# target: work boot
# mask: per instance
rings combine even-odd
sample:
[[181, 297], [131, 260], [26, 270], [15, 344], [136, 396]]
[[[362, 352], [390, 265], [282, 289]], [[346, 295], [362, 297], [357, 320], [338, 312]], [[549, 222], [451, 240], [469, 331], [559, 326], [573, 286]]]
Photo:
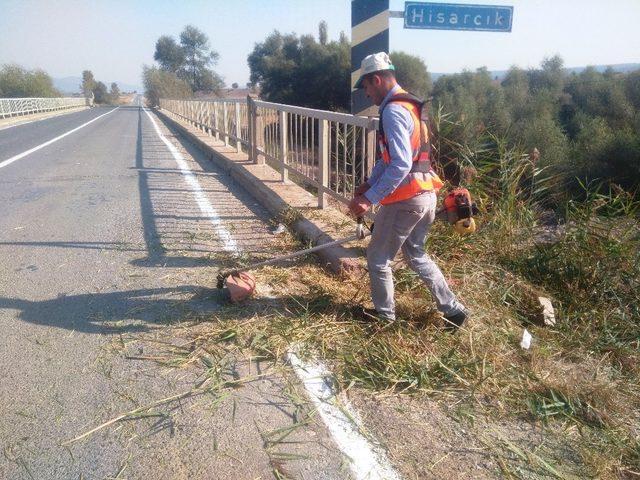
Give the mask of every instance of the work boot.
[[452, 333], [456, 332], [464, 323], [470, 314], [469, 310], [463, 308], [460, 312], [449, 316], [443, 316], [445, 324], [444, 329], [449, 332]]

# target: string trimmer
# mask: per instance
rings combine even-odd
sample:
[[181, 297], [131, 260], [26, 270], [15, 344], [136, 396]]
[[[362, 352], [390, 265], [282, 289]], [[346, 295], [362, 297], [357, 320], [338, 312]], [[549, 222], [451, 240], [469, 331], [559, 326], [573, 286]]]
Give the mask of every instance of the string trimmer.
[[476, 203], [472, 201], [469, 191], [466, 188], [458, 187], [449, 192], [444, 200], [442, 209], [436, 212], [436, 216], [447, 220], [454, 228], [456, 232], [462, 235], [466, 235], [476, 231], [476, 225], [473, 216], [479, 213]]
[[357, 219], [356, 233], [348, 237], [340, 239], [313, 247], [252, 264], [237, 269], [220, 272], [217, 277], [217, 288], [220, 289], [227, 287], [232, 302], [237, 303], [249, 297], [255, 290], [256, 283], [254, 277], [247, 272], [263, 266], [271, 265], [286, 260], [295, 258], [352, 241], [364, 239], [372, 233], [369, 231], [365, 231], [363, 217]]

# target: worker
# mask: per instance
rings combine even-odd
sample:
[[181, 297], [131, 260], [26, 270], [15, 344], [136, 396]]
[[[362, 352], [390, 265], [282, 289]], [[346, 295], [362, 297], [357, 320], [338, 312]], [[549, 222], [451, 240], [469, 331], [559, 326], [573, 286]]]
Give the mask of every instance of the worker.
[[377, 136], [379, 148], [376, 163], [368, 180], [356, 188], [349, 209], [354, 216], [363, 216], [373, 205], [382, 204], [375, 216], [375, 224], [367, 251], [367, 261], [370, 279], [372, 300], [375, 310], [362, 309], [368, 318], [386, 321], [395, 321], [394, 288], [391, 263], [400, 249], [408, 264], [428, 287], [445, 321], [445, 329], [452, 331], [458, 330], [469, 316], [469, 311], [458, 301], [448, 285], [440, 269], [425, 252], [425, 240], [435, 217], [438, 188], [443, 184], [431, 168], [429, 156], [429, 146], [426, 129], [421, 126], [421, 101], [401, 88], [395, 77], [394, 67], [387, 53], [381, 52], [363, 58], [361, 65], [361, 76], [354, 87], [363, 89], [367, 97], [379, 107], [380, 125]]

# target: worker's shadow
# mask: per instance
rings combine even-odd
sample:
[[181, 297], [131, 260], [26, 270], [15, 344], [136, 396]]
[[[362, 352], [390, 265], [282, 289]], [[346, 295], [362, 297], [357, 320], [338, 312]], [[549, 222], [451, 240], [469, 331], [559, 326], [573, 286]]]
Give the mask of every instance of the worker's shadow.
[[70, 295], [61, 295], [54, 299], [35, 301], [14, 298], [0, 297], [0, 312], [4, 309], [19, 310], [18, 318], [31, 323], [61, 328], [87, 333], [124, 333], [143, 332], [155, 327], [170, 324], [188, 317], [194, 318], [205, 317], [219, 310], [224, 301], [222, 293], [216, 290], [207, 290], [194, 286], [184, 286], [173, 288], [142, 289], [105, 293]]

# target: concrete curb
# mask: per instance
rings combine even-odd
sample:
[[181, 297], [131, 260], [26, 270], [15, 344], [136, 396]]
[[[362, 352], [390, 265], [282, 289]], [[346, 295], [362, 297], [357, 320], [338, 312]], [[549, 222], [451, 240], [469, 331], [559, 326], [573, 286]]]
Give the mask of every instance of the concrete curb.
[[[246, 154], [235, 153], [231, 154], [223, 152], [224, 148], [218, 148], [211, 144], [215, 141], [211, 136], [192, 126], [174, 119], [159, 109], [153, 110], [168, 127], [172, 129], [203, 152], [209, 159], [226, 172], [273, 215], [282, 218], [293, 218], [289, 223], [290, 228], [304, 240], [314, 245], [321, 245], [336, 240], [326, 232], [327, 228], [322, 222], [315, 219], [307, 218], [301, 210], [292, 205], [284, 198], [255, 174], [255, 168], [270, 169], [278, 178], [280, 174], [267, 165], [257, 165], [250, 163]], [[323, 265], [335, 273], [351, 275], [362, 272], [362, 262], [358, 259], [362, 256], [355, 250], [338, 245], [320, 251], [316, 253]], [[292, 183], [286, 187], [291, 190], [299, 190], [298, 195], [303, 196], [311, 196], [302, 188]], [[345, 216], [337, 210], [336, 215]]]

